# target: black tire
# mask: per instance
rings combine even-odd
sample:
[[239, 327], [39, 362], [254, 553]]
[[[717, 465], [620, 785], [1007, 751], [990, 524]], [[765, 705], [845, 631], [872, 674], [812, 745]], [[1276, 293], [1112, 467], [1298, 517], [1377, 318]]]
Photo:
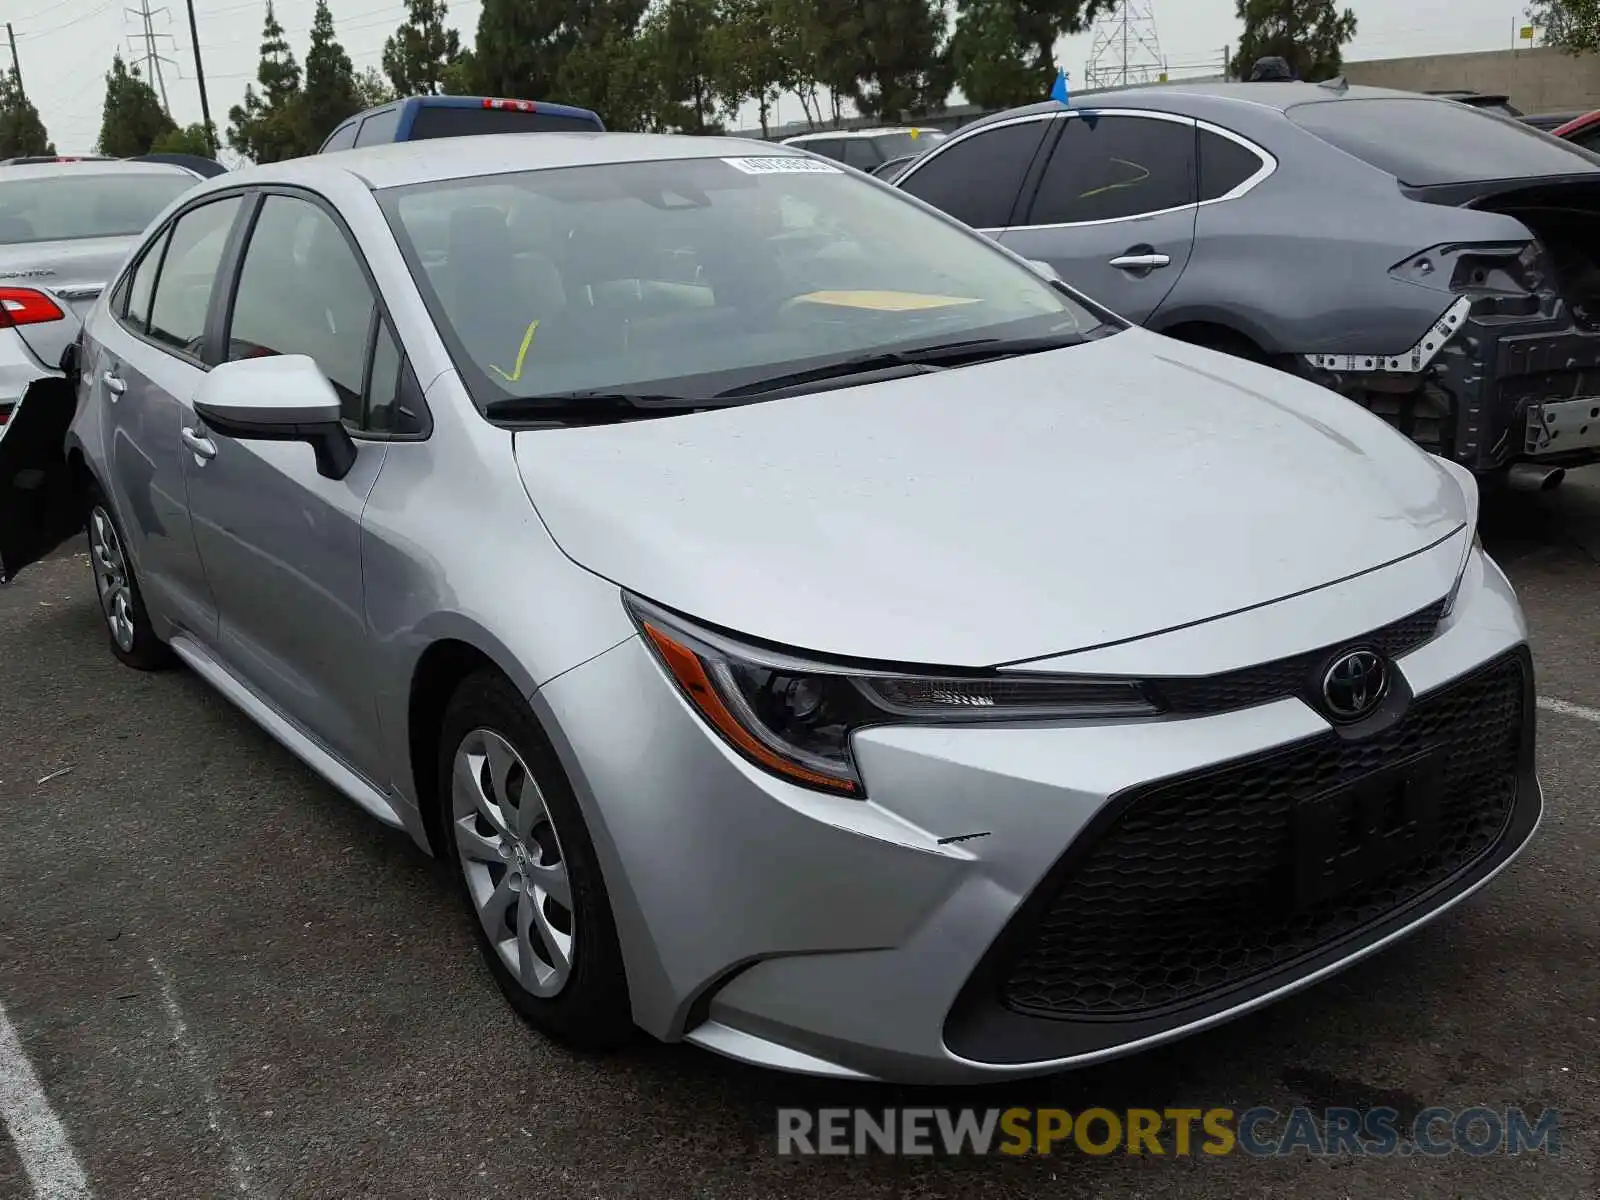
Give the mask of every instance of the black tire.
[[[441, 727], [438, 788], [448, 863], [465, 906], [483, 959], [510, 1005], [536, 1029], [571, 1049], [595, 1054], [624, 1045], [635, 1033], [620, 942], [594, 846], [570, 784], [550, 742], [517, 689], [498, 671], [482, 670], [463, 680], [448, 704]], [[570, 972], [559, 992], [546, 998], [528, 991], [504, 962], [486, 932], [470, 889], [459, 847], [453, 795], [453, 771], [457, 753], [468, 737], [483, 729], [499, 735], [516, 751], [541, 796], [559, 841], [559, 858], [565, 865], [573, 903], [570, 919], [573, 935]]]
[[[172, 666], [176, 660], [169, 646], [159, 638], [153, 629], [132, 561], [126, 550], [127, 542], [110, 504], [98, 484], [91, 479], [86, 487], [84, 514], [91, 569], [95, 573], [97, 599], [111, 652], [124, 665], [140, 670], [160, 670]], [[116, 551], [125, 574], [127, 594], [126, 614], [130, 619], [132, 638], [126, 645], [120, 643], [107, 614], [102, 572], [103, 566], [97, 546], [96, 515], [103, 517], [116, 538]]]

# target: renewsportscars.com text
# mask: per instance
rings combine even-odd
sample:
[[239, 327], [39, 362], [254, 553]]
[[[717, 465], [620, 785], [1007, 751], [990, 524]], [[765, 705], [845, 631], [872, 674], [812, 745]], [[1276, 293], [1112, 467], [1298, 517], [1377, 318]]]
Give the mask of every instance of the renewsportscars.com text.
[[983, 1155], [1118, 1154], [1180, 1157], [1243, 1154], [1254, 1157], [1313, 1156], [1422, 1156], [1559, 1153], [1559, 1112], [1546, 1109], [1534, 1115], [1519, 1108], [1428, 1108], [1407, 1119], [1394, 1108], [1271, 1109], [1185, 1108], [1111, 1110], [1097, 1107], [1080, 1110], [1017, 1107], [1008, 1109], [778, 1109], [778, 1152], [782, 1155]]

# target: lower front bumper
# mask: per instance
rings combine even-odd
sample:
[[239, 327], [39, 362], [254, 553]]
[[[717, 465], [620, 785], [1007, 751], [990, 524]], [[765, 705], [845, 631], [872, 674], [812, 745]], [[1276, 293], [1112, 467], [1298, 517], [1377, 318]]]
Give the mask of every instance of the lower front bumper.
[[[876, 729], [856, 735], [868, 801], [846, 800], [794, 788], [751, 767], [706, 733], [635, 640], [541, 688], [534, 701], [571, 773], [603, 864], [627, 964], [636, 1021], [659, 1038], [691, 1040], [725, 1055], [789, 1071], [938, 1084], [1042, 1074], [1114, 1057], [1206, 1028], [1273, 1001], [1372, 953], [1458, 903], [1505, 866], [1529, 838], [1541, 807], [1529, 760], [1504, 831], [1486, 852], [1426, 894], [1391, 905], [1359, 928], [1203, 1001], [1133, 1022], [1027, 1018], [1004, 1005], [980, 968], [1059, 864], [1119, 794], [1325, 738], [1331, 727], [1306, 704], [1291, 698], [1212, 716], [1091, 726]], [[1527, 635], [1508, 583], [1489, 559], [1473, 555], [1454, 611], [1435, 638], [1397, 660], [1417, 704], [1520, 646]]]

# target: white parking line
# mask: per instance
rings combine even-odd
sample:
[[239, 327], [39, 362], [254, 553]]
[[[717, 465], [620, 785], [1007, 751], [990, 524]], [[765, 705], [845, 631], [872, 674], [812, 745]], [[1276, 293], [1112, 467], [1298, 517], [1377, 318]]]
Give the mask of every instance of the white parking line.
[[7, 1130], [38, 1200], [87, 1200], [92, 1196], [82, 1169], [73, 1152], [65, 1130], [48, 1102], [39, 1080], [4, 1009], [0, 1005], [0, 1124]]
[[239, 1194], [250, 1193], [249, 1174], [250, 1166], [227, 1119], [205, 1066], [201, 1052], [191, 1039], [170, 978], [156, 959], [151, 958], [147, 961], [158, 979], [163, 1005], [170, 1025], [173, 1041], [178, 1048], [186, 1066], [202, 1093], [210, 1130], [223, 1144], [227, 1156], [229, 1173]]
[[1600, 709], [1593, 708], [1554, 698], [1540, 697], [1538, 701], [1539, 708], [1555, 714], [1574, 718], [1600, 725]]

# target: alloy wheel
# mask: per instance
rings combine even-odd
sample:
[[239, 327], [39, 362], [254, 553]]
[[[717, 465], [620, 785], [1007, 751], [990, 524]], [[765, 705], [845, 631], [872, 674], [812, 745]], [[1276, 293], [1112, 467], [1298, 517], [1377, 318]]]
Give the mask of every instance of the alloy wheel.
[[540, 788], [515, 748], [501, 735], [479, 727], [465, 736], [454, 756], [451, 787], [455, 842], [471, 900], [488, 938], [505, 967], [531, 995], [548, 998], [559, 994], [571, 976], [575, 939], [571, 886], [559, 839]]
[[109, 514], [102, 506], [96, 505], [91, 511], [89, 522], [91, 556], [97, 592], [104, 616], [115, 644], [125, 653], [132, 653], [135, 639], [134, 601], [127, 562], [116, 528]]

